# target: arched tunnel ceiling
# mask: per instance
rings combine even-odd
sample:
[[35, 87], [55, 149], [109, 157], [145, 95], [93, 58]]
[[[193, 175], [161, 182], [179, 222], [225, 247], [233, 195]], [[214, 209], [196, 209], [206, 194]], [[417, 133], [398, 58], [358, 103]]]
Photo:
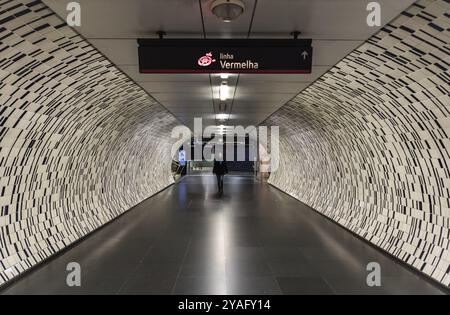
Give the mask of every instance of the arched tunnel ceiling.
[[[309, 75], [244, 75], [231, 77], [230, 84], [235, 98], [227, 104], [227, 112], [230, 116], [229, 125], [254, 125], [258, 124], [313, 82], [348, 54], [380, 29], [371, 28], [366, 25], [366, 1], [354, 0], [245, 0], [247, 9], [243, 16], [231, 24], [221, 23], [209, 10], [211, 0], [80, 0], [82, 7], [82, 27], [75, 28], [115, 64], [145, 89], [157, 100], [188, 126], [192, 127], [193, 117], [203, 117], [206, 124], [214, 125], [218, 123], [215, 119], [219, 111], [218, 99], [220, 80], [219, 76], [213, 76], [211, 81], [209, 75], [142, 75], [138, 73], [138, 58], [136, 38], [155, 37], [155, 31], [163, 30], [168, 33], [167, 38], [178, 37], [202, 38], [203, 36], [202, 14], [207, 38], [223, 37], [228, 38], [287, 38], [292, 31], [300, 30], [305, 38], [312, 38], [315, 51], [313, 73]], [[379, 0], [383, 10], [383, 25], [389, 22], [415, 1], [413, 0]], [[67, 0], [43, 0], [47, 4], [61, 16], [65, 16]]]

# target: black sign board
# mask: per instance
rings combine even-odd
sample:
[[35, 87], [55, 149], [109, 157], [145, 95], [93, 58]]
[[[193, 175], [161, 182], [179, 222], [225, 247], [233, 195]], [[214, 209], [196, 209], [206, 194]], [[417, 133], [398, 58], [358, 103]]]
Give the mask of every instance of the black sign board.
[[311, 74], [313, 49], [311, 45], [312, 40], [294, 39], [283, 40], [239, 39], [176, 39], [139, 39], [139, 60], [141, 73], [245, 73], [294, 74]]

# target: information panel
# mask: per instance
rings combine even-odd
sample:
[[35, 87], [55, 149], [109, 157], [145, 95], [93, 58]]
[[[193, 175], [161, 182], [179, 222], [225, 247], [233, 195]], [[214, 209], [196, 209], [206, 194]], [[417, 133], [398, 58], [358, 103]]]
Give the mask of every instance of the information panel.
[[139, 51], [140, 73], [251, 73], [256, 74], [260, 73], [285, 74], [311, 74], [313, 49], [311, 45], [312, 41], [300, 39], [276, 40], [229, 40], [205, 39], [201, 40], [195, 39], [191, 40], [187, 39], [176, 40], [170, 39], [140, 39], [139, 44]]

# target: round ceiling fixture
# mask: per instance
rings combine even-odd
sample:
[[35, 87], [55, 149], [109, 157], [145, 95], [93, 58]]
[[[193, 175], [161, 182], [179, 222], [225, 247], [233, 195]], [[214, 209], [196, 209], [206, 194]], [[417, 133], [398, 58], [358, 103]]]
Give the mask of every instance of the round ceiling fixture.
[[225, 22], [230, 22], [236, 19], [244, 13], [245, 9], [245, 3], [241, 0], [215, 0], [211, 5], [211, 9], [212, 13]]

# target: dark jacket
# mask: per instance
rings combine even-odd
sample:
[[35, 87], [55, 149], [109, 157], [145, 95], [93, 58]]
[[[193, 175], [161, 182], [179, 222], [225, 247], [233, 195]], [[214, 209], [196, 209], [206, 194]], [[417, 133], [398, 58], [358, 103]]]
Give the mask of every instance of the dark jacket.
[[223, 175], [228, 173], [227, 163], [224, 161], [214, 161], [214, 164], [213, 173], [217, 175]]

